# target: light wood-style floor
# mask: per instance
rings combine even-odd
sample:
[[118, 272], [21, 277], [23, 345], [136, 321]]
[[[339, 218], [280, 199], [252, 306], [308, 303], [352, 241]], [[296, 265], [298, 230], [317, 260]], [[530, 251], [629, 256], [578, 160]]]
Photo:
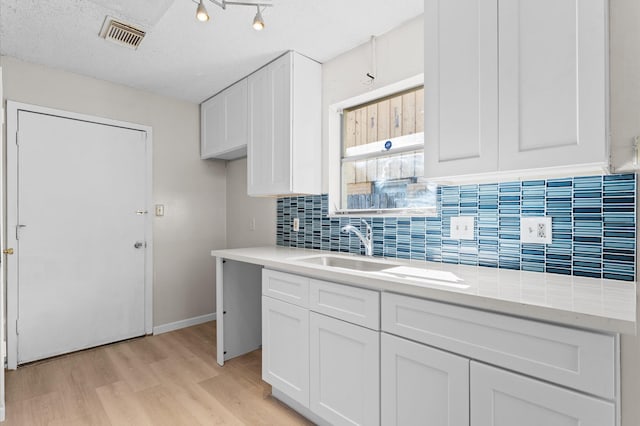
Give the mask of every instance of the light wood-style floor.
[[290, 409], [270, 396], [271, 387], [261, 380], [261, 352], [257, 351], [227, 362], [223, 368], [216, 364], [215, 321], [164, 334], [131, 340], [63, 356], [28, 365], [6, 373], [6, 425], [139, 425], [298, 425], [310, 423]]

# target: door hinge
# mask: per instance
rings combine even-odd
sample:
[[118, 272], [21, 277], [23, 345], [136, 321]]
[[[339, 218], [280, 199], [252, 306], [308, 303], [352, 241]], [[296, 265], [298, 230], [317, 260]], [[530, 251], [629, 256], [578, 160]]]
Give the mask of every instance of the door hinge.
[[19, 131], [16, 131], [16, 145], [19, 145]]
[[17, 335], [21, 334], [19, 332], [19, 322], [16, 318], [15, 324], [16, 330], [16, 335]]

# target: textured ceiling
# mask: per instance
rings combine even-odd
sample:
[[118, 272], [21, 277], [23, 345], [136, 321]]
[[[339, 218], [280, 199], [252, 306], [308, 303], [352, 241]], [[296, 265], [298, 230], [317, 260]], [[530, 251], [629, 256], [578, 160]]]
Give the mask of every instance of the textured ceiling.
[[[367, 41], [371, 35], [380, 35], [423, 13], [424, 0], [274, 0], [274, 7], [266, 9], [263, 14], [266, 24], [266, 29], [258, 33], [250, 27], [256, 10], [252, 7], [228, 6], [225, 11], [205, 0], [211, 19], [204, 24], [195, 20], [196, 4], [191, 0], [0, 0], [0, 54], [195, 102], [199, 102], [244, 76], [285, 51], [291, 49], [323, 62]], [[131, 50], [105, 41], [98, 36], [106, 15], [136, 24], [147, 31], [147, 35], [138, 50]]]

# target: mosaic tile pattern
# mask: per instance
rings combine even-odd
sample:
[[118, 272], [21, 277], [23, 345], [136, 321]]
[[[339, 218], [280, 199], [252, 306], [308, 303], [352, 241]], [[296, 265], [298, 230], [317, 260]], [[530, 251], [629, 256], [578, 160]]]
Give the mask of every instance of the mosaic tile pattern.
[[[635, 280], [636, 224], [636, 174], [614, 175], [456, 186], [440, 186], [437, 190], [437, 217], [364, 217], [373, 227], [374, 256], [433, 261], [631, 281]], [[353, 233], [343, 234], [339, 230], [348, 223], [360, 228], [360, 218], [348, 217], [328, 218], [328, 195], [280, 198], [277, 203], [277, 245], [344, 252], [362, 253], [361, 243]], [[520, 216], [552, 216], [553, 244], [528, 244], [520, 242]], [[450, 238], [451, 216], [476, 216], [475, 240], [455, 240]], [[296, 217], [300, 218], [300, 232], [292, 232], [292, 220]]]

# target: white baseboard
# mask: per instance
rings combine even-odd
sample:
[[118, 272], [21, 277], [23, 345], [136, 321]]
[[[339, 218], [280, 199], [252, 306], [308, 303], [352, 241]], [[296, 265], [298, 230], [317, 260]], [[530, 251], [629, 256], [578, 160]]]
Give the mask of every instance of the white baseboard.
[[5, 416], [5, 407], [4, 404], [1, 408], [0, 406], [0, 422], [2, 422], [4, 421], [6, 417]]
[[199, 316], [178, 321], [157, 326], [153, 327], [153, 334], [155, 335], [164, 333], [184, 328], [191, 326], [200, 324], [211, 321], [216, 320], [216, 313], [212, 313]]

